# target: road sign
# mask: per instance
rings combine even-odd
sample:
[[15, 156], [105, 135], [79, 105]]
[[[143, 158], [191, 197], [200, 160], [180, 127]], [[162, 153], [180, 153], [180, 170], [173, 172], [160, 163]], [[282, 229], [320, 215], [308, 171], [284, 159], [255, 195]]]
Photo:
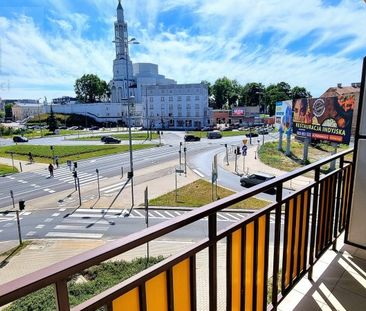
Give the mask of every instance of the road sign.
[[243, 139], [242, 141], [244, 145], [246, 145], [248, 141], [248, 139]]
[[184, 170], [182, 169], [176, 169], [175, 172], [178, 173], [184, 173]]
[[242, 148], [242, 154], [243, 156], [247, 156], [247, 147], [245, 144]]

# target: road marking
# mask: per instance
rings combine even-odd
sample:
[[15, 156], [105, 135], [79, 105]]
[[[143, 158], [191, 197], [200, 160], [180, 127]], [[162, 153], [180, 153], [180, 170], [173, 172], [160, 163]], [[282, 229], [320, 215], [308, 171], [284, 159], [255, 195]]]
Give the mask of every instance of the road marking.
[[157, 214], [162, 218], [168, 218], [166, 216], [157, 211], [154, 212]]
[[4, 231], [2, 230], [0, 230], [0, 233]]
[[173, 218], [175, 217], [175, 216], [167, 211], [165, 211], [166, 214]]
[[109, 221], [102, 219], [94, 220], [96, 219], [66, 219], [61, 222], [63, 223], [68, 223], [85, 224], [105, 224], [109, 225], [110, 223]]
[[182, 214], [180, 212], [176, 211], [173, 211], [179, 216]]
[[21, 213], [20, 214], [20, 215], [27, 216], [33, 213], [31, 212], [23, 212]]
[[85, 233], [77, 233], [59, 232], [50, 232], [46, 234], [46, 237], [57, 237], [76, 238], [86, 238], [95, 239], [99, 239], [103, 237], [103, 234]]
[[116, 218], [119, 216], [104, 214], [100, 215], [96, 214], [79, 214], [75, 213], [70, 215], [67, 217], [76, 218], [102, 218], [100, 217], [107, 218]]
[[122, 185], [125, 184], [125, 180], [124, 182], [120, 182], [116, 184], [111, 185], [100, 189], [100, 191], [108, 190], [108, 189], [117, 187]]
[[25, 235], [28, 236], [32, 236], [36, 234], [36, 232], [34, 231], [30, 231]]
[[59, 211], [62, 212], [66, 211], [66, 208], [60, 208]]
[[27, 181], [21, 180], [16, 181], [23, 184], [29, 183]]
[[48, 218], [43, 221], [45, 222], [52, 222], [53, 220], [53, 218]]
[[52, 189], [45, 188], [44, 190], [43, 188], [43, 191], [48, 192]]
[[13, 223], [8, 223], [6, 224], [2, 227], [7, 228], [11, 226], [15, 224]]
[[60, 215], [60, 213], [56, 213], [52, 214], [52, 217], [56, 217]]
[[[218, 216], [218, 220], [222, 220], [223, 217], [223, 220], [228, 221], [230, 221], [230, 219], [226, 217], [221, 213], [218, 213], [217, 216]], [[222, 219], [219, 219], [220, 218]]]
[[56, 230], [84, 230], [86, 229], [98, 231], [106, 231], [110, 228], [106, 227], [90, 227], [90, 229], [85, 227], [85, 226], [66, 225], [58, 225], [53, 229]]
[[88, 213], [92, 212], [104, 214], [111, 213], [115, 213], [119, 214], [123, 212], [123, 210], [117, 209], [78, 209], [77, 212]]
[[241, 220], [241, 218], [238, 218], [230, 213], [229, 213], [224, 214], [231, 217], [235, 220]]
[[51, 190], [47, 191], [50, 193], [55, 193], [57, 191]]
[[201, 177], [205, 177], [204, 176], [201, 172], [196, 169], [193, 169], [194, 172]]
[[42, 229], [46, 226], [41, 224], [39, 225], [38, 226], [37, 224], [36, 229]]

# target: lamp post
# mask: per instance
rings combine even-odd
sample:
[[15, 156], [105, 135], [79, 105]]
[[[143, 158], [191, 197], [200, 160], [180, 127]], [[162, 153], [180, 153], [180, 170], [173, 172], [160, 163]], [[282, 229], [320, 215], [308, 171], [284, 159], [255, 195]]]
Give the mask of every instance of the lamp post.
[[134, 205], [134, 196], [133, 177], [134, 173], [133, 172], [133, 163], [132, 144], [131, 123], [131, 99], [135, 97], [130, 97], [129, 86], [130, 86], [129, 71], [129, 55], [128, 51], [129, 51], [128, 45], [130, 44], [134, 44], [135, 45], [140, 44], [135, 38], [127, 39], [125, 42], [121, 37], [117, 36], [116, 35], [116, 39], [121, 43], [122, 43], [126, 42], [125, 49], [126, 49], [125, 54], [126, 75], [127, 77], [127, 102], [128, 124], [129, 144], [130, 166], [130, 171], [128, 174], [128, 178], [130, 179], [131, 185], [131, 210]]

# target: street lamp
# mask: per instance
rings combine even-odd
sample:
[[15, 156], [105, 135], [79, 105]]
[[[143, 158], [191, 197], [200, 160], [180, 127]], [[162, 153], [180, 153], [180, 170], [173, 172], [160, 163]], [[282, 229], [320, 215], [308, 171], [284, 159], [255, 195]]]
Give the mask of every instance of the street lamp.
[[[125, 42], [127, 43], [125, 47], [126, 48], [125, 55], [126, 75], [127, 77], [127, 105], [128, 111], [127, 109], [128, 117], [128, 124], [129, 144], [130, 166], [130, 171], [128, 174], [128, 178], [130, 179], [131, 183], [131, 196], [132, 200], [131, 205], [131, 210], [134, 205], [134, 198], [133, 177], [134, 173], [133, 172], [133, 162], [132, 143], [131, 122], [131, 107], [130, 109], [131, 99], [135, 98], [133, 97], [130, 98], [129, 86], [130, 88], [129, 69], [129, 55], [128, 51], [129, 51], [128, 45], [130, 44], [134, 44], [135, 45], [140, 44], [134, 37], [130, 39]], [[121, 42], [125, 41], [117, 35], [116, 38], [117, 39]]]

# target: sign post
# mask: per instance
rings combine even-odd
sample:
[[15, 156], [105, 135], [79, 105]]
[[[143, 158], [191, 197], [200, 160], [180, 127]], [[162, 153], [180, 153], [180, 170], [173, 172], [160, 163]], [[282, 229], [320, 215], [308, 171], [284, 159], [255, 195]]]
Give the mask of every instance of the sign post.
[[[212, 201], [215, 201], [217, 197], [217, 183], [218, 175], [217, 158], [217, 153], [214, 157], [214, 160], [212, 164]], [[214, 187], [216, 184], [216, 191], [213, 190], [215, 190]], [[216, 193], [216, 197], [215, 195]]]
[[245, 143], [242, 148], [243, 164], [243, 172], [245, 175], [245, 159], [247, 155], [247, 146]]
[[99, 175], [99, 171], [100, 170], [96, 169], [97, 179], [98, 194], [98, 196], [99, 200], [100, 198], [100, 184]]
[[176, 167], [175, 172], [175, 202], [177, 202], [178, 197], [177, 182], [177, 174], [180, 173], [178, 174], [184, 173], [184, 170], [180, 169], [182, 168], [177, 169]]
[[[145, 213], [145, 220], [146, 226], [148, 229], [149, 225], [149, 219], [148, 206], [148, 188], [147, 186], [144, 193], [144, 197]], [[146, 252], [147, 257], [146, 266], [147, 268], [149, 261], [149, 242], [147, 242], [147, 248]]]
[[11, 152], [11, 156], [12, 162], [13, 171], [15, 171], [14, 158], [14, 154], [15, 153]]
[[13, 191], [11, 189], [10, 191], [10, 195], [12, 199], [13, 208], [15, 209], [15, 204]]

